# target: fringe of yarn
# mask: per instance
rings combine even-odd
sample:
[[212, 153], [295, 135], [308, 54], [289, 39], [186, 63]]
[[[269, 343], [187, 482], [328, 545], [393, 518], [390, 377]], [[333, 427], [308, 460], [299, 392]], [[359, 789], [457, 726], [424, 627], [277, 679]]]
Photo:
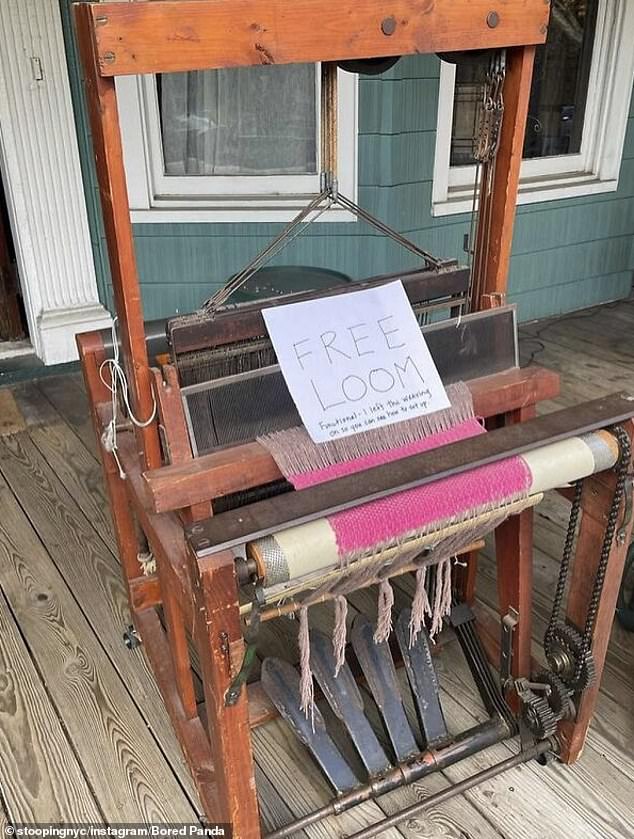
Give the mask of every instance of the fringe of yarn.
[[137, 559], [145, 576], [150, 576], [156, 573], [157, 568], [156, 565], [156, 560], [152, 551], [149, 549], [146, 551], [140, 551], [137, 555]]
[[432, 617], [432, 610], [427, 591], [427, 571], [429, 566], [426, 565], [416, 571], [416, 587], [411, 609], [409, 646], [412, 647], [425, 622], [425, 617]]
[[258, 438], [259, 442], [271, 453], [284, 476], [300, 475], [359, 458], [415, 443], [428, 436], [446, 431], [458, 424], [474, 417], [472, 397], [468, 387], [460, 382], [448, 386], [446, 390], [451, 404], [449, 408], [429, 414], [323, 443], [314, 443], [303, 426], [272, 433]]
[[444, 617], [449, 614], [451, 607], [451, 558], [448, 558], [437, 564], [435, 579], [433, 611], [429, 633], [431, 640], [438, 634], [442, 627]]
[[304, 607], [300, 610], [299, 631], [298, 639], [300, 658], [300, 707], [307, 717], [311, 717], [314, 726], [314, 688], [313, 677], [310, 662], [310, 643], [308, 619], [308, 608]]
[[394, 603], [394, 593], [391, 585], [388, 579], [385, 579], [380, 582], [378, 597], [378, 612], [377, 623], [374, 635], [374, 639], [375, 643], [381, 643], [388, 640], [392, 630], [392, 610]]
[[335, 599], [335, 622], [332, 639], [335, 664], [335, 676], [337, 676], [341, 668], [345, 662], [345, 651], [347, 636], [347, 624], [348, 602], [345, 596], [338, 595]]

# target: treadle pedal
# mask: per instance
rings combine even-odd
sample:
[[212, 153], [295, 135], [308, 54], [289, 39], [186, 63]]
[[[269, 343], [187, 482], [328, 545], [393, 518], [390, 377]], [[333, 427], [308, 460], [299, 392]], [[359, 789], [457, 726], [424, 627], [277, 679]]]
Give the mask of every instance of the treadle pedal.
[[321, 632], [312, 629], [311, 634], [311, 667], [331, 708], [344, 725], [357, 750], [370, 776], [382, 774], [391, 768], [390, 761], [378, 740], [365, 714], [362, 696], [348, 663], [344, 663], [335, 676], [336, 664], [332, 648], [332, 640]]
[[429, 646], [429, 641], [426, 629], [422, 627], [413, 646], [409, 646], [411, 609], [403, 609], [396, 622], [396, 635], [403, 659], [416, 706], [419, 722], [427, 747], [434, 747], [449, 739], [449, 735], [440, 701], [438, 682]]
[[361, 782], [356, 776], [327, 732], [323, 717], [318, 708], [314, 706], [314, 719], [308, 718], [300, 707], [299, 675], [293, 666], [277, 658], [268, 658], [263, 661], [261, 672], [261, 681], [265, 691], [281, 715], [289, 724], [299, 739], [312, 753], [330, 783], [339, 795], [360, 786]]
[[420, 752], [405, 712], [393, 659], [387, 642], [374, 643], [374, 628], [365, 616], [358, 614], [353, 623], [351, 634], [352, 645], [374, 699], [381, 713], [398, 762], [405, 761]]

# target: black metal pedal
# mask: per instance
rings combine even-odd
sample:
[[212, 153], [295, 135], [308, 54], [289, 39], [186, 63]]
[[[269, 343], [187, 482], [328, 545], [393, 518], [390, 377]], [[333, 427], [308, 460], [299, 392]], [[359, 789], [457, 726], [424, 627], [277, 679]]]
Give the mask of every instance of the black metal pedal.
[[419, 748], [406, 715], [397, 678], [395, 665], [387, 642], [374, 643], [374, 628], [365, 616], [359, 614], [354, 620], [351, 635], [352, 645], [374, 699], [381, 713], [391, 742], [398, 761], [405, 761], [420, 752]]
[[409, 644], [410, 636], [409, 628], [411, 613], [409, 609], [405, 609], [400, 614], [396, 623], [396, 634], [415, 702], [419, 722], [427, 747], [434, 747], [447, 740], [449, 736], [440, 701], [438, 682], [430, 650], [428, 632], [422, 627], [411, 649]]
[[370, 776], [382, 774], [391, 768], [390, 761], [378, 740], [364, 711], [362, 695], [348, 664], [344, 663], [335, 676], [336, 664], [332, 649], [332, 640], [320, 632], [313, 630], [311, 634], [311, 666], [319, 684], [333, 711], [343, 723]]
[[314, 706], [314, 716], [307, 717], [300, 707], [301, 701], [299, 686], [299, 676], [295, 668], [286, 662], [275, 658], [266, 658], [262, 665], [261, 681], [265, 691], [282, 716], [289, 724], [298, 738], [312, 753], [330, 783], [339, 795], [357, 787], [362, 782], [356, 776], [327, 732], [323, 718], [318, 708]]

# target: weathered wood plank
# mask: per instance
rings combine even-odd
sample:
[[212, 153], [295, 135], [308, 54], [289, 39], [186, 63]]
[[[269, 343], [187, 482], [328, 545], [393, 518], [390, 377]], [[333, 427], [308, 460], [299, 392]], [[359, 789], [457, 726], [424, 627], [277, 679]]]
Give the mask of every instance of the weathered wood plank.
[[112, 3], [87, 7], [93, 19], [90, 26], [96, 44], [95, 57], [102, 76], [191, 70], [250, 65], [329, 61], [335, 60], [544, 43], [548, 16], [543, 3], [533, 0], [505, 5], [501, 10], [495, 27], [486, 24], [490, 6], [482, 0], [461, 4], [440, 0], [433, 4], [423, 4], [410, 0], [393, 0], [388, 8], [379, 0], [324, 0], [317, 6], [310, 0], [298, 0], [290, 5], [282, 0], [229, 2], [225, 0], [179, 0], [175, 2], [149, 3], [138, 2], [130, 6]]
[[[332, 793], [325, 779], [310, 756], [294, 735], [287, 724], [278, 719], [271, 722], [253, 732], [253, 745], [256, 762], [277, 790], [281, 791], [294, 816], [298, 817], [323, 805], [332, 798]], [[330, 818], [305, 830], [306, 834], [317, 839], [330, 839], [334, 836], [348, 835], [380, 819], [383, 813], [375, 803], [368, 802], [337, 818]], [[404, 835], [400, 830], [391, 829], [384, 833], [385, 839], [400, 839]], [[301, 775], [301, 785], [297, 780]]]
[[50, 424], [60, 420], [59, 416], [52, 405], [43, 395], [34, 383], [30, 382], [24, 382], [13, 386], [11, 389], [16, 402], [19, 408], [27, 427]]
[[101, 468], [86, 448], [77, 439], [69, 427], [64, 423], [59, 421], [44, 428], [32, 428], [30, 434], [31, 439], [54, 473], [100, 537], [116, 556], [117, 546], [113, 529], [109, 504], [103, 484]]
[[24, 430], [26, 426], [24, 419], [15, 399], [11, 389], [3, 387], [0, 391], [0, 437], [17, 433]]
[[64, 420], [71, 428], [95, 458], [99, 460], [99, 451], [89, 411], [87, 397], [80, 379], [74, 376], [46, 377], [37, 383], [39, 389]]
[[[99, 643], [98, 636], [117, 625], [111, 619], [102, 619], [93, 630], [32, 528], [30, 523], [3, 479], [0, 483], [0, 492], [3, 515], [0, 524], [0, 569], [5, 593], [51, 696], [63, 717], [63, 722], [103, 812], [109, 821], [187, 821], [195, 818], [196, 814], [181, 788], [130, 694]], [[91, 568], [76, 533], [71, 547], [69, 540], [73, 525], [64, 508], [57, 507], [57, 514], [61, 516], [58, 548], [67, 558], [76, 553], [78, 569], [82, 562]], [[100, 602], [113, 599], [107, 590], [96, 593], [92, 601], [96, 610]], [[135, 697], [142, 706], [149, 700], [140, 690]], [[104, 584], [100, 573], [93, 575], [92, 586]], [[82, 581], [74, 576], [71, 582], [73, 589], [79, 588]], [[26, 486], [35, 487], [38, 477], [32, 475]], [[169, 724], [165, 715], [161, 726], [166, 729]], [[149, 702], [157, 703], [151, 691]]]
[[[0, 734], [0, 776], [2, 780], [2, 794], [9, 803], [11, 819], [17, 822], [62, 822], [89, 821], [102, 822], [99, 810], [51, 701], [32, 661], [4, 597], [0, 590]], [[0, 804], [0, 826], [2, 822], [2, 808]]]

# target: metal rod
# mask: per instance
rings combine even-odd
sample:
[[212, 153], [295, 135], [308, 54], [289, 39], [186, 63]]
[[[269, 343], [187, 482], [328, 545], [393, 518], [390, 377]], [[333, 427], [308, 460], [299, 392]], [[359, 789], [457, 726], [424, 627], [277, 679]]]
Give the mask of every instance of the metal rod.
[[414, 759], [396, 767], [384, 776], [372, 779], [369, 783], [335, 799], [323, 807], [267, 835], [265, 839], [281, 839], [320, 821], [329, 816], [338, 815], [360, 804], [403, 786], [415, 782], [437, 770], [446, 768], [468, 757], [508, 738], [511, 733], [507, 724], [501, 717], [496, 716], [463, 732], [446, 745], [427, 750]]
[[517, 754], [486, 769], [479, 772], [468, 778], [434, 794], [419, 802], [401, 810], [373, 825], [348, 837], [348, 839], [370, 839], [381, 834], [387, 829], [396, 825], [400, 822], [418, 815], [425, 810], [443, 803], [449, 799], [470, 789], [508, 770], [535, 758], [544, 753], [553, 749], [553, 745], [550, 740], [545, 740], [523, 750]]

